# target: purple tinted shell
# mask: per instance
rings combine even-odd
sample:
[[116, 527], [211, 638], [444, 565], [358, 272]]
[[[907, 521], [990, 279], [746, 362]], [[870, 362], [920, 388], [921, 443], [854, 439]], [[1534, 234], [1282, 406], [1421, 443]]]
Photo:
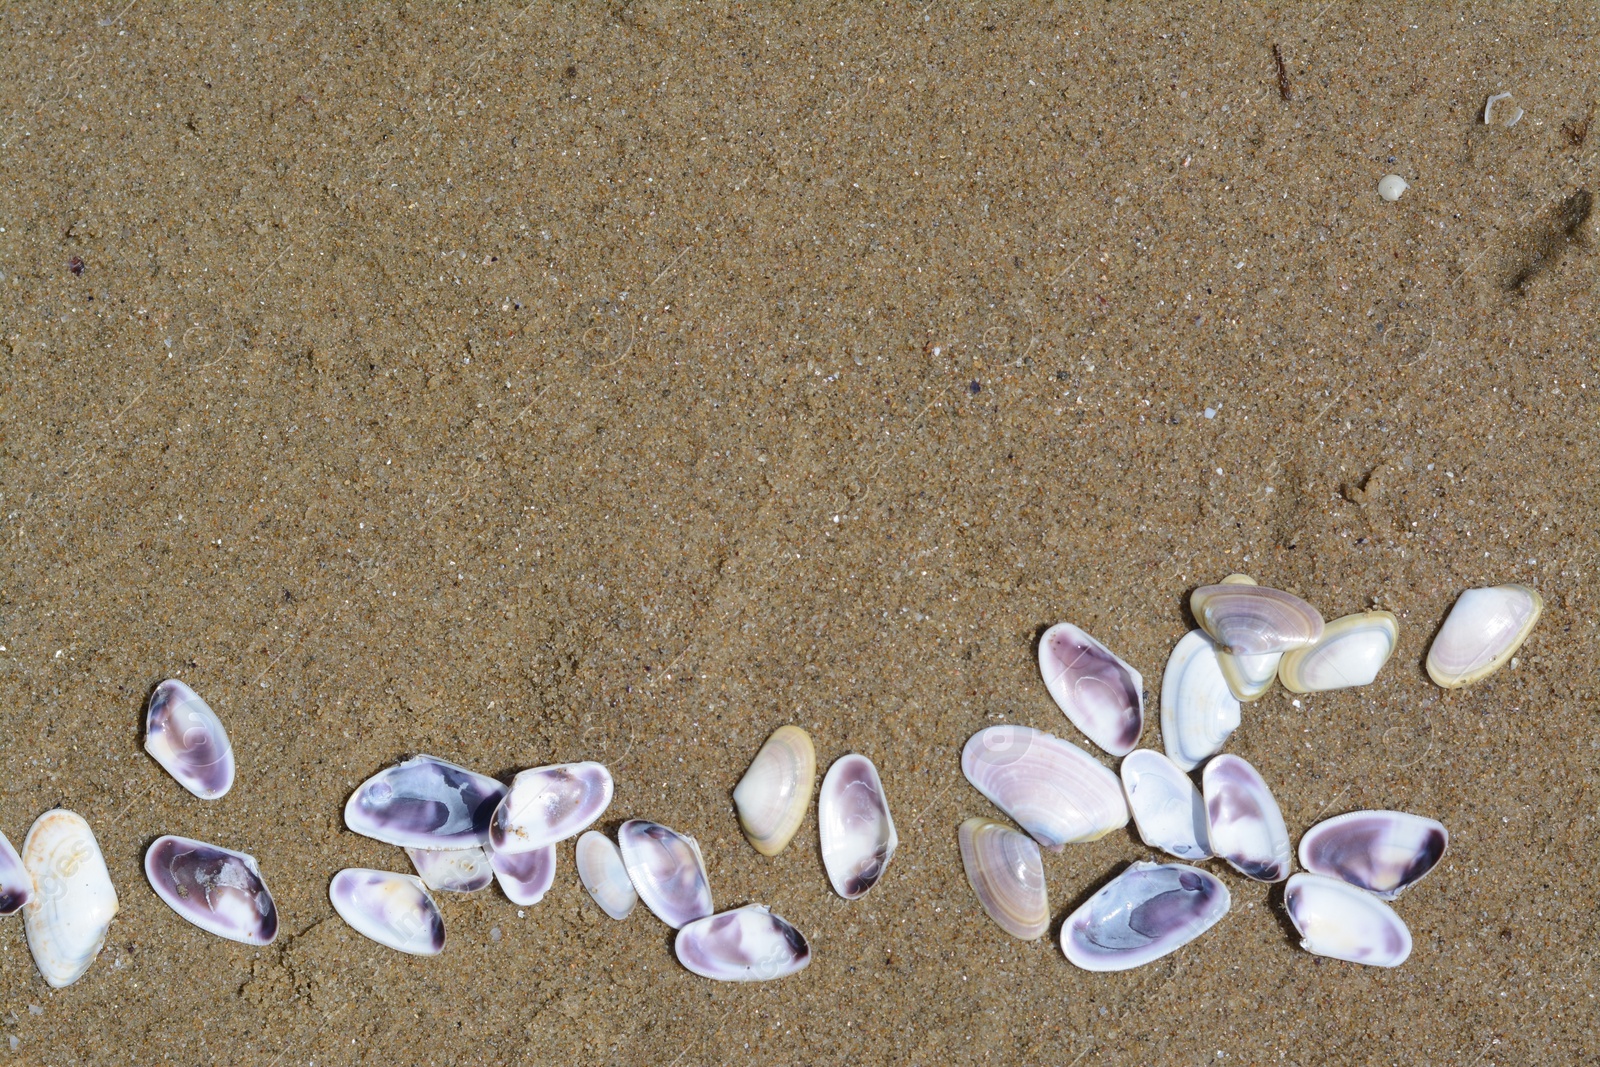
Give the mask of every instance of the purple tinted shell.
[[442, 951], [446, 939], [443, 917], [421, 880], [413, 876], [364, 868], [339, 870], [330, 884], [330, 900], [341, 918], [360, 934], [395, 950], [414, 955], [435, 955]]
[[278, 930], [278, 913], [253, 856], [186, 838], [169, 835], [157, 839], [146, 852], [144, 864], [146, 876], [157, 895], [181, 917], [204, 930], [228, 939], [252, 945], [271, 944]]
[[553, 884], [557, 860], [555, 844], [534, 851], [511, 854], [491, 851], [490, 860], [497, 880], [502, 890], [511, 902], [520, 906], [531, 906], [540, 902]]
[[704, 861], [696, 841], [663, 825], [643, 820], [630, 820], [619, 826], [617, 843], [623, 862], [640, 898], [655, 915], [668, 925], [680, 929], [692, 921], [711, 915], [714, 907]]
[[1226, 914], [1232, 901], [1227, 888], [1210, 873], [1182, 864], [1157, 864], [1142, 862], [1131, 865], [1070, 915], [1062, 925], [1061, 944], [1068, 961], [1089, 971], [1118, 971], [1140, 966], [1165, 956], [1197, 938]]
[[184, 787], [203, 799], [216, 799], [227, 793], [235, 780], [235, 761], [225, 729], [213, 710], [191, 689], [181, 681], [168, 679], [156, 687], [148, 704], [144, 747], [148, 753]]
[[350, 797], [343, 812], [347, 827], [357, 833], [400, 847], [434, 850], [465, 848], [487, 842], [490, 819], [507, 790], [500, 782], [426, 754], [384, 769], [360, 785]]
[[675, 952], [680, 962], [693, 973], [719, 981], [746, 982], [775, 980], [800, 971], [810, 963], [811, 953], [808, 943], [798, 929], [762, 905], [749, 905], [738, 909], [699, 919], [682, 927], [675, 940]]
[[5, 836], [0, 832], [0, 916], [8, 916], [16, 913], [33, 898], [34, 891], [33, 879], [24, 866], [21, 857]]
[[582, 832], [606, 810], [613, 796], [614, 782], [607, 768], [596, 762], [590, 761], [533, 768], [519, 772], [494, 813], [490, 828], [490, 842], [497, 852], [519, 853], [539, 850]]

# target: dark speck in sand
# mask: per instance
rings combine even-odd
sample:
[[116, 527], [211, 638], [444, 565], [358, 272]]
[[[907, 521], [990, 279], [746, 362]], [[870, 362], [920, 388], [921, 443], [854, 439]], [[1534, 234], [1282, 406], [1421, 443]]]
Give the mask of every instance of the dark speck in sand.
[[80, 256], [72, 256], [68, 262], [68, 268], [74, 276], [81, 276], [84, 272], [86, 268], [85, 262]]
[[981, 383], [975, 379], [969, 385], [969, 392], [973, 395], [978, 395], [981, 391]]

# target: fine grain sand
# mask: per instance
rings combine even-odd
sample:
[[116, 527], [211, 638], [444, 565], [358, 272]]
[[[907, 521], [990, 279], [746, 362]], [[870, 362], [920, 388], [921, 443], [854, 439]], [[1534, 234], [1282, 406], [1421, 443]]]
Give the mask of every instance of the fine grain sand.
[[[1587, 5], [1217, 7], [750, 3], [562, 5], [10, 5], [0, 23], [0, 827], [15, 844], [51, 804], [81, 811], [96, 829], [123, 903], [102, 956], [75, 987], [49, 990], [32, 967], [19, 918], [0, 920], [0, 1057], [36, 1064], [1329, 1064], [1572, 1064], [1596, 1058], [1597, 399], [1595, 171], [1600, 19]], [[1369, 970], [1300, 952], [1273, 890], [1222, 870], [1236, 905], [1202, 940], [1123, 975], [1077, 972], [1054, 944], [1061, 916], [1146, 850], [1130, 830], [1046, 856], [1052, 935], [1018, 943], [981, 914], [961, 872], [956, 826], [993, 810], [959, 775], [959, 746], [983, 724], [1015, 720], [1077, 738], [1039, 681], [1033, 644], [1050, 622], [1075, 620], [1141, 670], [1153, 697], [1194, 587], [1242, 569], [1338, 615], [1380, 606], [1401, 618], [1399, 651], [1372, 687], [1293, 700], [1279, 689], [1248, 709], [1230, 748], [1264, 772], [1295, 836], [1325, 814], [1389, 806], [1440, 818], [1453, 834], [1445, 862], [1397, 904], [1417, 947], [1398, 971]], [[766, 902], [812, 938], [811, 968], [768, 986], [721, 986], [686, 973], [651, 915], [608, 921], [578, 886], [568, 842], [546, 901], [521, 913], [495, 891], [441, 900], [450, 940], [439, 958], [407, 958], [355, 935], [330, 909], [327, 881], [345, 865], [407, 869], [403, 852], [345, 831], [340, 807], [360, 779], [420, 751], [503, 776], [530, 765], [589, 757], [612, 767], [618, 789], [602, 826], [648, 816], [700, 839], [719, 906]], [[765, 735], [787, 721], [813, 733], [820, 767], [857, 750], [880, 767], [902, 842], [882, 884], [853, 904], [835, 897], [822, 873], [813, 818], [781, 856], [763, 859], [741, 837], [729, 794]], [[170, 831], [257, 855], [282, 911], [278, 942], [253, 950], [188, 927], [150, 893], [139, 864], [145, 845]], [[1474, 688], [1444, 693], [1421, 670], [1429, 638], [1461, 589], [1509, 580], [1538, 586], [1547, 612], [1515, 663]], [[210, 804], [185, 793], [139, 749], [143, 701], [169, 675], [190, 682], [228, 722], [241, 766], [235, 790]], [[1484, 99], [1507, 89], [1527, 114], [1514, 128], [1482, 125]], [[1411, 184], [1396, 204], [1375, 192], [1391, 171]]]

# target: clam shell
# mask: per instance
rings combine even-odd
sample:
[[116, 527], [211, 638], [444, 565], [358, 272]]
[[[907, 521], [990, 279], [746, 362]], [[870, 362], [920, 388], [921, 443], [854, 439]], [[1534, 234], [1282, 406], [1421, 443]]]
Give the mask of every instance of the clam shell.
[[1398, 622], [1396, 616], [1386, 611], [1371, 611], [1342, 617], [1327, 624], [1322, 637], [1315, 644], [1283, 655], [1278, 667], [1278, 676], [1287, 689], [1296, 693], [1313, 693], [1371, 684], [1392, 653], [1397, 642]]
[[353, 832], [404, 848], [459, 849], [487, 842], [491, 818], [506, 792], [505, 786], [491, 778], [428, 755], [421, 755], [384, 769], [365, 781], [353, 792], [344, 809], [345, 824]]
[[662, 921], [675, 929], [712, 914], [714, 907], [703, 857], [695, 839], [659, 824], [643, 820], [628, 820], [618, 829], [618, 847], [628, 874], [641, 900]]
[[[1253, 702], [1271, 690], [1282, 653], [1271, 653], [1255, 656], [1218, 651], [1218, 663], [1225, 681], [1235, 698], [1242, 702]], [[1249, 575], [1236, 573], [1224, 578], [1220, 584], [1225, 585], [1235, 584], [1253, 586], [1257, 584]]]
[[1161, 702], [1161, 724], [1163, 744], [1168, 756], [1182, 770], [1189, 771], [1222, 748], [1240, 722], [1241, 704], [1230, 690], [1223, 676], [1215, 643], [1203, 630], [1193, 630], [1180, 639], [1169, 658], [1162, 681]]
[[833, 888], [844, 899], [856, 899], [868, 892], [882, 877], [898, 845], [898, 837], [876, 767], [869, 758], [853, 752], [836, 760], [825, 775], [818, 800], [819, 839], [823, 863]]
[[732, 794], [740, 822], [748, 841], [763, 855], [776, 856], [788, 845], [803, 822], [814, 784], [816, 768], [814, 746], [808, 733], [797, 726], [787, 725], [778, 728], [765, 742]]
[[24, 924], [28, 944], [40, 973], [50, 986], [60, 988], [73, 984], [87, 971], [103, 946], [112, 919], [120, 905], [98, 843], [90, 827], [80, 815], [65, 809], [53, 809], [40, 816], [29, 831], [21, 854], [24, 866], [33, 881], [34, 894], [24, 907]]
[[1207, 763], [1203, 775], [1203, 790], [1207, 809], [1210, 844], [1215, 853], [1247, 877], [1262, 882], [1279, 882], [1290, 874], [1292, 859], [1288, 832], [1279, 808], [1264, 780], [1250, 763], [1237, 756], [1225, 754], [1215, 757]]
[[230, 790], [235, 778], [235, 761], [225, 729], [213, 710], [189, 687], [181, 681], [170, 679], [157, 685], [148, 703], [144, 746], [147, 752], [186, 789], [202, 799], [218, 799]]
[[1320, 822], [1302, 836], [1298, 851], [1301, 865], [1312, 872], [1342, 880], [1391, 901], [1437, 866], [1448, 846], [1448, 833], [1442, 824], [1434, 820], [1401, 811], [1355, 811]]
[[1225, 581], [1221, 584], [1199, 587], [1190, 597], [1191, 610], [1203, 629], [1215, 640], [1222, 651], [1249, 656], [1286, 652], [1315, 642], [1322, 634], [1324, 623], [1319, 613], [1301, 598], [1269, 587]]
[[28, 903], [34, 894], [33, 880], [24, 865], [21, 857], [3, 833], [0, 833], [0, 917], [14, 914]]
[[1535, 590], [1520, 583], [1468, 590], [1461, 594], [1432, 643], [1425, 663], [1431, 678], [1443, 688], [1465, 687], [1488, 676], [1505, 664], [1524, 642], [1542, 613], [1543, 597]]
[[514, 853], [535, 851], [576, 835], [592, 824], [610, 806], [615, 784], [606, 766], [593, 761], [537, 767], [520, 772], [494, 812], [490, 827], [490, 842], [497, 853]]
[[1285, 906], [1291, 920], [1302, 937], [1301, 948], [1314, 954], [1371, 966], [1397, 967], [1407, 959], [1412, 949], [1412, 938], [1405, 924], [1388, 904], [1346, 882], [1316, 874], [1299, 873], [1289, 879], [1285, 892]]
[[1183, 864], [1138, 862], [1131, 865], [1077, 909], [1063, 923], [1060, 942], [1067, 959], [1082, 969], [1101, 972], [1125, 970], [1152, 962], [1195, 940], [1228, 912], [1232, 901], [1228, 889], [1212, 874]]
[[1059, 852], [1066, 843], [1093, 841], [1127, 824], [1129, 814], [1119, 778], [1086, 751], [1053, 735], [1024, 726], [1008, 724], [983, 729], [968, 740], [962, 754], [962, 769], [970, 783], [1032, 836], [1042, 847]]
[[576, 846], [576, 865], [580, 880], [596, 904], [611, 918], [619, 921], [625, 919], [637, 904], [638, 895], [617, 847], [607, 836], [591, 829], [580, 837]]
[[1128, 805], [1143, 843], [1183, 859], [1198, 860], [1212, 856], [1207, 826], [1208, 814], [1201, 793], [1187, 774], [1167, 757], [1152, 749], [1138, 749], [1123, 759], [1120, 774]]
[[1037, 940], [1047, 931], [1050, 919], [1041, 853], [1037, 844], [1026, 835], [987, 819], [971, 817], [960, 825], [958, 837], [964, 868], [969, 882], [985, 911], [1002, 929], [1022, 940]]
[[720, 981], [749, 982], [774, 980], [803, 970], [811, 960], [810, 948], [804, 936], [792, 925], [762, 905], [753, 904], [691, 922], [681, 928], [675, 939], [675, 953], [685, 968], [698, 975]]
[[425, 849], [407, 848], [406, 851], [423, 882], [430, 890], [447, 892], [470, 893], [485, 889], [494, 879], [494, 871], [489, 854], [482, 846], [475, 845], [464, 849]]
[[414, 876], [372, 869], [354, 868], [339, 871], [331, 881], [330, 900], [337, 913], [358, 933], [385, 946], [407, 954], [429, 956], [442, 952], [446, 940], [443, 917], [422, 881]]
[[1140, 673], [1079, 627], [1062, 622], [1048, 629], [1039, 641], [1039, 665], [1049, 693], [1066, 716], [1092, 742], [1115, 757], [1124, 755], [1136, 746], [1143, 727], [1143, 680]]
[[155, 894], [183, 919], [212, 934], [249, 945], [268, 945], [276, 938], [279, 922], [276, 908], [254, 856], [188, 838], [170, 835], [158, 838], [144, 854], [144, 871]]
[[557, 846], [551, 845], [536, 851], [511, 854], [490, 851], [489, 857], [495, 878], [509, 901], [520, 906], [531, 906], [540, 903], [553, 884], [557, 861]]

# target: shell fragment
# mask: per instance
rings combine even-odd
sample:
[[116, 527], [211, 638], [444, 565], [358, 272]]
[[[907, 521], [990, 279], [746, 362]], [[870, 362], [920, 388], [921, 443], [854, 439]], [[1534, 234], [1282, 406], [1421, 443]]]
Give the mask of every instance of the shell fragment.
[[1241, 708], [1238, 698], [1230, 691], [1221, 669], [1215, 642], [1203, 630], [1193, 630], [1180, 639], [1169, 658], [1162, 681], [1161, 702], [1161, 724], [1163, 744], [1167, 754], [1180, 769], [1188, 772], [1222, 748], [1240, 722]]
[[430, 890], [447, 892], [470, 893], [485, 889], [494, 879], [494, 871], [488, 852], [480, 845], [467, 848], [434, 850], [410, 848], [405, 849], [419, 876]]
[[540, 903], [553, 884], [557, 861], [557, 846], [551, 845], [536, 851], [511, 854], [490, 851], [489, 859], [495, 878], [508, 900], [519, 906], [531, 906]]
[[1041, 855], [1038, 845], [1026, 835], [984, 818], [971, 818], [960, 824], [958, 840], [966, 876], [985, 911], [995, 923], [1012, 935], [1023, 940], [1037, 940], [1047, 931], [1050, 917]]
[[208, 704], [183, 682], [169, 679], [157, 686], [150, 698], [146, 715], [145, 749], [169, 774], [194, 795], [207, 800], [220, 798], [230, 790], [235, 778], [235, 761], [226, 732], [220, 720]]
[[814, 786], [816, 763], [813, 743], [806, 731], [792, 724], [778, 727], [766, 741], [734, 791], [733, 798], [741, 825], [748, 840], [762, 855], [775, 856], [787, 846], [802, 824]]
[[251, 945], [270, 945], [278, 930], [278, 913], [255, 859], [250, 855], [182, 837], [168, 835], [157, 839], [145, 853], [144, 870], [154, 892], [183, 919], [216, 936]]
[[825, 775], [818, 801], [819, 838], [824, 866], [834, 890], [844, 899], [856, 899], [868, 892], [882, 877], [898, 846], [898, 837], [877, 769], [869, 758], [853, 752], [836, 760]]
[[1130, 814], [1117, 776], [1087, 752], [1060, 738], [1025, 726], [1008, 724], [989, 727], [973, 735], [963, 748], [962, 765], [966, 777], [974, 787], [1021, 826], [1044, 848], [1059, 852], [1066, 843], [1092, 841], [1126, 825]]
[[1525, 641], [1542, 613], [1543, 599], [1535, 589], [1519, 584], [1509, 584], [1495, 587], [1472, 589], [1461, 594], [1433, 641], [1425, 661], [1428, 674], [1442, 688], [1455, 688], [1467, 686], [1488, 676], [1505, 664]]
[[1302, 836], [1298, 851], [1301, 864], [1310, 872], [1339, 879], [1391, 901], [1436, 867], [1448, 847], [1448, 834], [1441, 822], [1400, 811], [1359, 811], [1340, 815], [1313, 826]]
[[1412, 949], [1412, 938], [1406, 925], [1389, 906], [1374, 896], [1345, 882], [1317, 874], [1299, 873], [1290, 878], [1285, 891], [1285, 906], [1291, 920], [1302, 937], [1301, 948], [1314, 954], [1371, 966], [1397, 967], [1407, 959]]
[[338, 914], [358, 933], [385, 946], [408, 954], [428, 956], [438, 954], [444, 948], [445, 932], [442, 914], [418, 877], [373, 869], [353, 868], [339, 871], [330, 884], [330, 900]]
[[1151, 749], [1138, 749], [1122, 760], [1120, 774], [1128, 804], [1141, 838], [1148, 845], [1185, 860], [1205, 859], [1212, 855], [1207, 828], [1207, 810], [1200, 792], [1187, 774], [1167, 757]]
[[1398, 619], [1388, 611], [1371, 611], [1342, 617], [1327, 624], [1322, 637], [1313, 645], [1284, 654], [1278, 668], [1278, 677], [1290, 691], [1303, 694], [1370, 685], [1394, 650], [1398, 636]]
[[812, 955], [806, 939], [795, 927], [762, 905], [754, 904], [691, 922], [681, 928], [675, 939], [675, 952], [682, 965], [695, 974], [720, 981], [739, 982], [769, 981], [797, 973], [809, 964]]
[[1060, 623], [1048, 629], [1039, 642], [1039, 665], [1049, 693], [1069, 720], [1095, 744], [1114, 756], [1123, 756], [1137, 745], [1143, 726], [1143, 680], [1141, 674], [1080, 628], [1069, 623]]
[[120, 905], [96, 837], [82, 816], [64, 809], [53, 809], [40, 816], [29, 831], [22, 852], [23, 864], [34, 882], [35, 892], [24, 908], [24, 924], [29, 947], [40, 973], [49, 985], [59, 988], [73, 984], [87, 971], [102, 948], [111, 922]]
[[1261, 882], [1276, 882], [1288, 877], [1293, 862], [1288, 833], [1279, 808], [1264, 780], [1251, 764], [1237, 756], [1223, 754], [1208, 761], [1203, 774], [1204, 796], [1207, 808], [1210, 843], [1215, 853], [1247, 877]]
[[1068, 961], [1088, 971], [1122, 971], [1153, 962], [1196, 939], [1228, 913], [1232, 901], [1228, 890], [1214, 875], [1187, 865], [1140, 862], [1130, 866], [1077, 909], [1062, 923], [1061, 944]]
[[34, 894], [33, 878], [24, 866], [22, 858], [4, 834], [0, 832], [0, 917], [14, 914], [26, 905]]

